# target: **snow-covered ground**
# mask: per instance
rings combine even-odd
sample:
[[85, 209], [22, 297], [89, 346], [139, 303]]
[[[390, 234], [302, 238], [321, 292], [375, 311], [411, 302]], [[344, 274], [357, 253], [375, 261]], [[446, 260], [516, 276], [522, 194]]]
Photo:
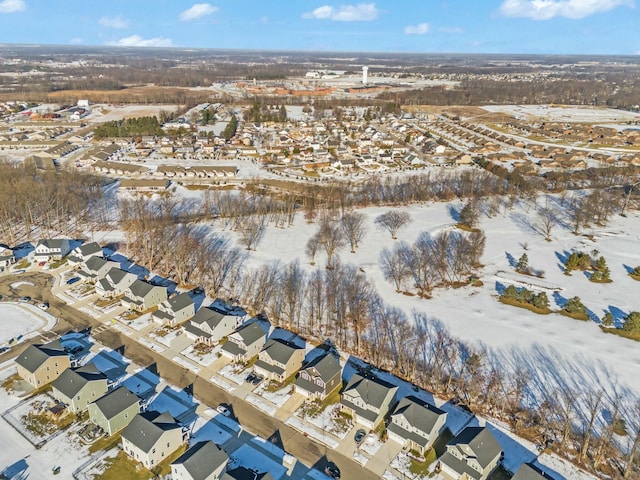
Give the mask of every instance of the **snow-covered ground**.
[[[626, 218], [613, 217], [610, 226], [590, 230], [594, 238], [573, 235], [568, 227], [557, 226], [552, 232], [552, 241], [548, 242], [530, 225], [536, 218], [533, 208], [518, 204], [512, 211], [507, 211], [492, 218], [481, 217], [480, 226], [488, 237], [480, 274], [485, 286], [435, 290], [430, 300], [398, 294], [393, 285], [384, 279], [378, 260], [382, 248], [392, 248], [396, 243], [389, 234], [375, 229], [373, 219], [390, 208], [370, 208], [359, 210], [367, 216], [368, 232], [354, 255], [344, 249], [338, 252], [343, 262], [352, 263], [363, 271], [385, 301], [404, 310], [410, 319], [414, 312], [425, 315], [457, 337], [487, 351], [493, 359], [512, 369], [523, 368], [534, 375], [531, 384], [551, 388], [555, 386], [601, 385], [611, 392], [628, 389], [638, 396], [640, 384], [636, 379], [640, 358], [640, 350], [636, 342], [613, 335], [603, 334], [595, 322], [581, 322], [555, 314], [544, 316], [497, 302], [497, 287], [510, 283], [513, 277], [521, 277], [522, 282], [539, 283], [547, 289], [559, 289], [555, 296], [549, 293], [553, 308], [559, 308], [566, 299], [578, 295], [595, 317], [601, 317], [609, 309], [619, 319], [633, 310], [640, 310], [637, 298], [638, 284], [628, 276], [626, 267], [640, 265], [640, 214], [631, 211]], [[323, 268], [325, 260], [320, 252], [316, 257], [316, 267], [311, 266], [304, 252], [307, 241], [317, 230], [317, 224], [307, 224], [299, 214], [293, 226], [285, 229], [268, 227], [256, 251], [250, 251], [249, 268], [276, 260], [286, 264], [297, 257], [307, 271]], [[462, 203], [435, 203], [403, 207], [414, 219], [408, 228], [400, 232], [400, 239], [412, 244], [421, 232], [437, 233], [455, 225], [450, 208], [459, 209]], [[608, 284], [591, 283], [583, 274], [564, 275], [559, 259], [574, 249], [590, 252], [596, 248], [607, 260], [614, 283]], [[544, 279], [515, 274], [510, 261], [526, 251], [531, 267], [545, 272]]]
[[508, 114], [520, 119], [531, 120], [542, 118], [554, 122], [570, 122], [574, 123], [581, 122], [623, 122], [637, 120], [637, 113], [615, 109], [581, 106], [549, 105], [488, 105], [481, 108], [491, 112], [499, 112]]
[[5, 345], [10, 339], [20, 337], [27, 338], [34, 335], [39, 331], [43, 331], [48, 330], [54, 327], [56, 323], [56, 318], [37, 307], [29, 304], [15, 303], [0, 303], [0, 346]]

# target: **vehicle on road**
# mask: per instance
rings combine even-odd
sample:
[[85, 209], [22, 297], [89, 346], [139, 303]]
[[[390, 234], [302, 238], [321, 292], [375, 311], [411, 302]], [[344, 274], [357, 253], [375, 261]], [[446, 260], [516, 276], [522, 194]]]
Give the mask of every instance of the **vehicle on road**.
[[27, 296], [22, 296], [18, 298], [19, 303], [20, 302], [27, 303], [31, 301], [31, 297]]
[[221, 404], [216, 407], [216, 411], [223, 415], [223, 416], [228, 417], [232, 414], [231, 413], [227, 406], [223, 404]]
[[43, 310], [47, 310], [49, 308], [49, 304], [46, 302], [42, 302], [44, 303], [41, 303], [37, 306]]
[[73, 284], [79, 281], [80, 281], [80, 277], [74, 277], [70, 279], [65, 282], [69, 285]]
[[366, 435], [366, 431], [363, 429], [358, 429], [355, 434], [354, 439], [356, 443], [357, 444], [361, 444], [364, 439]]

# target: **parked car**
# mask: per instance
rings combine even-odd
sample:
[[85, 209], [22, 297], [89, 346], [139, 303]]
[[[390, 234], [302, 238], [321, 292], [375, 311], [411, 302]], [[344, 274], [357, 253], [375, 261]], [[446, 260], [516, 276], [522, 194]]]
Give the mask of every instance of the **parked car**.
[[31, 297], [27, 296], [23, 296], [18, 298], [18, 301], [22, 302], [27, 303], [31, 301]]
[[249, 373], [245, 379], [246, 382], [249, 383], [253, 382], [253, 381], [256, 377], [256, 375], [252, 372], [250, 373]]
[[69, 285], [73, 284], [79, 281], [80, 281], [80, 277], [74, 277], [70, 279], [65, 282]]
[[42, 267], [46, 265], [46, 261], [42, 261], [37, 264], [39, 265], [37, 266]]
[[231, 414], [230, 410], [224, 404], [220, 404], [216, 409], [219, 413], [226, 417], [229, 417]]
[[69, 353], [69, 354], [74, 355], [78, 353], [83, 350], [83, 346], [79, 345], [74, 345], [76, 346], [68, 347], [64, 347], [64, 350]]
[[357, 444], [363, 443], [362, 442], [366, 435], [366, 431], [363, 429], [358, 429], [355, 434], [354, 439], [356, 443]]
[[340, 478], [340, 471], [336, 465], [332, 463], [330, 463], [325, 467], [324, 472], [326, 475], [335, 480], [339, 480]]
[[47, 310], [49, 308], [49, 304], [45, 302], [41, 303], [37, 306], [43, 310]]
[[252, 380], [252, 384], [255, 385], [259, 385], [264, 379], [264, 377], [259, 375], [256, 375], [254, 379]]

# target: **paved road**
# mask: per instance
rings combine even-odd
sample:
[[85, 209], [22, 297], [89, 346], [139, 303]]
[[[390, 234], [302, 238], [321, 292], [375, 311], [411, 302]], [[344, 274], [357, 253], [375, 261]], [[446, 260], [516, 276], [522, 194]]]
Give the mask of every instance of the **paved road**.
[[[19, 276], [0, 276], [0, 293], [5, 296], [29, 295], [37, 303], [44, 301], [50, 304], [49, 312], [60, 319], [54, 331], [61, 334], [71, 329], [82, 329], [89, 326], [97, 330], [95, 337], [98, 342], [113, 349], [122, 348], [125, 355], [137, 364], [146, 366], [153, 365], [158, 374], [169, 382], [181, 388], [188, 388], [198, 400], [209, 406], [215, 406], [221, 403], [229, 404], [235, 418], [249, 431], [272, 440], [305, 464], [322, 468], [328, 462], [334, 462], [341, 470], [343, 479], [373, 480], [381, 478], [341, 453], [316, 442], [288, 426], [281, 421], [259, 410], [247, 402], [232, 395], [210, 382], [208, 378], [203, 378], [175, 363], [158, 352], [153, 351], [138, 343], [133, 339], [117, 331], [101, 328], [102, 324], [97, 320], [66, 304], [50, 292], [54, 282], [50, 274], [42, 272], [28, 272]], [[34, 285], [21, 285], [19, 292], [12, 291], [10, 284], [18, 281], [28, 281]], [[13, 349], [4, 355], [13, 356], [18, 352]], [[43, 341], [36, 337], [34, 344]]]

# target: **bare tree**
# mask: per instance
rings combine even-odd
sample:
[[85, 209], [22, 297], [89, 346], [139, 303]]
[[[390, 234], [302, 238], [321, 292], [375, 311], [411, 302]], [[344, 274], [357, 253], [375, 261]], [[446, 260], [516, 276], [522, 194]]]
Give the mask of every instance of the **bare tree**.
[[319, 232], [316, 232], [308, 241], [305, 248], [305, 252], [308, 257], [310, 257], [310, 264], [315, 266], [315, 256], [319, 247], [321, 245]]
[[375, 222], [376, 225], [379, 230], [388, 230], [393, 239], [397, 239], [397, 234], [399, 230], [407, 226], [412, 220], [410, 214], [406, 212], [401, 212], [392, 210], [376, 217]]
[[551, 234], [554, 227], [558, 225], [558, 211], [547, 204], [539, 209], [538, 208], [537, 223], [538, 227], [545, 237], [545, 240], [551, 241]]
[[265, 216], [261, 215], [259, 216], [253, 215], [244, 220], [241, 232], [242, 243], [246, 246], [247, 250], [256, 249], [258, 244], [264, 235], [265, 227]]
[[387, 248], [385, 248], [381, 251], [379, 261], [385, 280], [389, 281], [393, 281], [397, 292], [401, 291], [402, 284], [408, 273], [408, 269], [405, 264], [398, 250], [395, 248], [393, 252]]
[[342, 231], [327, 218], [322, 220], [318, 233], [320, 246], [321, 244], [324, 248], [327, 256], [327, 268], [333, 268], [333, 257], [336, 251], [345, 246], [345, 239]]
[[367, 229], [365, 222], [366, 217], [364, 214], [357, 212], [351, 212], [344, 214], [341, 220], [341, 225], [350, 243], [351, 253], [355, 253], [355, 250], [366, 233]]
[[627, 459], [627, 463], [623, 473], [623, 478], [626, 479], [630, 478], [635, 465], [637, 452], [640, 447], [640, 401], [636, 401], [634, 407], [627, 417], [628, 419], [627, 424], [631, 429], [630, 436], [632, 440]]
[[598, 392], [588, 391], [585, 395], [585, 400], [586, 414], [588, 414], [587, 424], [585, 428], [584, 436], [580, 453], [580, 460], [583, 461], [586, 459], [589, 448], [592, 435], [593, 435], [594, 425], [597, 418], [604, 394], [603, 390], [596, 391]]

